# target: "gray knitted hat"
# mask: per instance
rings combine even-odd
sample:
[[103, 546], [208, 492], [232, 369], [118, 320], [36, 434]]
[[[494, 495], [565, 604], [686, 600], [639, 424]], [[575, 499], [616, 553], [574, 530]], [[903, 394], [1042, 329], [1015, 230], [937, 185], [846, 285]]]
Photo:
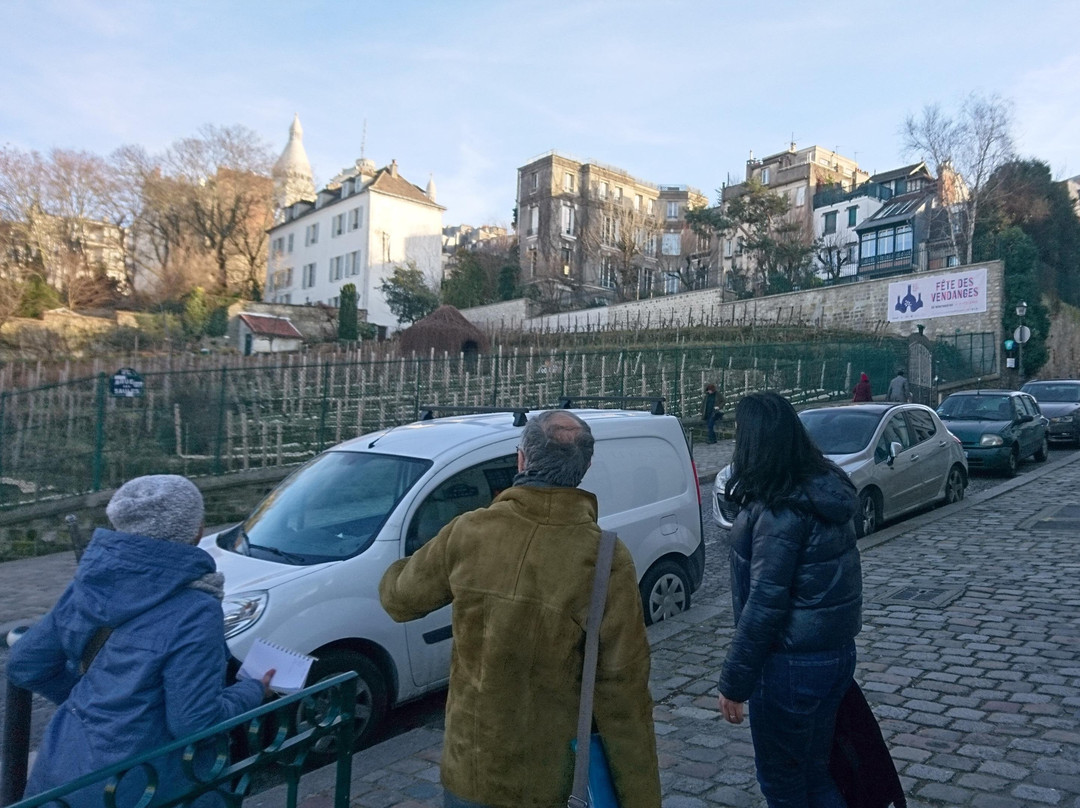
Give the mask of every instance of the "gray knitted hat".
[[187, 478], [177, 475], [147, 475], [128, 481], [115, 492], [105, 511], [113, 527], [118, 531], [169, 541], [191, 544], [195, 543], [204, 517], [203, 497], [197, 487]]

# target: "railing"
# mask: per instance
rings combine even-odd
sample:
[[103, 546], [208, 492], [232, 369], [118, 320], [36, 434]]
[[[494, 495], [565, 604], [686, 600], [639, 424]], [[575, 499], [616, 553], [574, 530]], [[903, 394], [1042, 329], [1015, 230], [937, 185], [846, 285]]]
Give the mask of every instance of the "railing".
[[908, 249], [874, 256], [860, 256], [859, 263], [860, 270], [869, 269], [874, 270], [897, 269], [910, 270], [914, 263], [912, 250]]
[[[34, 808], [52, 803], [66, 805], [66, 800], [82, 789], [101, 787], [103, 806], [114, 806], [122, 789], [125, 793], [125, 803], [146, 805], [153, 801], [155, 808], [166, 808], [192, 803], [203, 794], [218, 793], [228, 808], [238, 808], [251, 792], [257, 773], [277, 773], [286, 783], [286, 808], [296, 808], [299, 782], [308, 755], [321, 739], [333, 739], [336, 751], [335, 808], [349, 808], [357, 674], [350, 671], [189, 736], [86, 775], [64, 785], [15, 803], [14, 808]], [[157, 795], [160, 785], [158, 769], [164, 755], [174, 758], [177, 753], [183, 755], [182, 772], [187, 782], [174, 793]], [[238, 761], [230, 760], [230, 732], [242, 728], [247, 747]], [[208, 750], [213, 752], [213, 763], [201, 769], [199, 763]]]
[[834, 187], [819, 191], [813, 195], [812, 205], [815, 209], [826, 206], [840, 203], [864, 196], [883, 201], [890, 199], [893, 195], [891, 189], [877, 183], [867, 182], [854, 189], [849, 190]]

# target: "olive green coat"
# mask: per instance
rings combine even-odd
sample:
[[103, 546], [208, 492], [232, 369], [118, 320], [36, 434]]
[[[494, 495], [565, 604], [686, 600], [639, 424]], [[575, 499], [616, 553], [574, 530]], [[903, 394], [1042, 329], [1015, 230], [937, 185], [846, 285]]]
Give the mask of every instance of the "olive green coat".
[[[575, 737], [584, 649], [584, 632], [600, 535], [595, 496], [580, 489], [516, 486], [502, 492], [489, 507], [461, 515], [410, 558], [395, 562], [380, 581], [381, 601], [397, 622], [415, 619], [452, 601], [454, 641], [441, 768], [443, 785], [460, 798], [500, 808], [564, 807], [572, 787], [573, 757], [569, 743]], [[626, 546], [617, 542], [602, 627], [593, 716], [605, 742], [622, 808], [660, 808], [660, 788], [648, 678], [650, 658], [634, 564]]]

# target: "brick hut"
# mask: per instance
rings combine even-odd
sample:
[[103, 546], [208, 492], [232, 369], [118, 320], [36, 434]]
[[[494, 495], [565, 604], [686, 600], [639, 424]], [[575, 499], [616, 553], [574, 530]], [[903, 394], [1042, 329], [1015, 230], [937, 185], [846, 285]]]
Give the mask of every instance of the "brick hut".
[[488, 341], [483, 332], [470, 322], [454, 306], [444, 305], [402, 332], [399, 339], [401, 350], [405, 352], [413, 352], [420, 355], [427, 355], [434, 349], [436, 356], [445, 352], [452, 356], [464, 353], [467, 358], [472, 358], [488, 350]]

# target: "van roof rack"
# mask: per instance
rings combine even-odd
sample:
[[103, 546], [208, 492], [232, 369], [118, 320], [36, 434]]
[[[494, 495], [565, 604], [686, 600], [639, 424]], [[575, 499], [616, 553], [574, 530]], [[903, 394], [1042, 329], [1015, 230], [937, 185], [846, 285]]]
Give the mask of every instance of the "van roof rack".
[[563, 396], [559, 398], [557, 409], [571, 409], [576, 404], [583, 404], [616, 403], [620, 404], [633, 403], [649, 403], [651, 415], [661, 415], [665, 414], [664, 402], [666, 397], [658, 396]]
[[514, 414], [513, 426], [522, 427], [526, 424], [529, 408], [519, 407], [514, 408], [502, 407], [489, 407], [442, 405], [424, 405], [419, 408], [420, 415], [419, 420], [423, 421], [434, 420], [437, 412], [445, 415], [454, 414], [477, 414], [510, 412]]

